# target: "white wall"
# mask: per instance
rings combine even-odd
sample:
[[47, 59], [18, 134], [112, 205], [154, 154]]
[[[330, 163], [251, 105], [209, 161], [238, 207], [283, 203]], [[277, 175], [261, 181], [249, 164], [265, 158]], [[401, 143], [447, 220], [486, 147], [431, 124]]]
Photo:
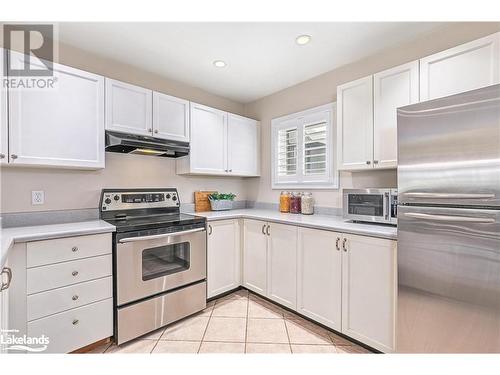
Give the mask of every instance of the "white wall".
[[[495, 32], [500, 31], [500, 23], [452, 23], [423, 35], [411, 42], [382, 52], [354, 63], [339, 68], [321, 75], [299, 84], [245, 105], [246, 115], [261, 120], [262, 154], [262, 174], [260, 179], [252, 179], [249, 184], [248, 199], [257, 201], [278, 203], [279, 190], [271, 190], [271, 167], [270, 157], [271, 153], [270, 128], [271, 120], [284, 115], [336, 101], [336, 89], [338, 85], [414, 60]], [[340, 190], [312, 190], [316, 203], [321, 206], [336, 207], [342, 207], [341, 194], [342, 188], [387, 187], [395, 187], [397, 183], [397, 175], [395, 169], [385, 171], [367, 171], [351, 173], [342, 172], [340, 176]]]

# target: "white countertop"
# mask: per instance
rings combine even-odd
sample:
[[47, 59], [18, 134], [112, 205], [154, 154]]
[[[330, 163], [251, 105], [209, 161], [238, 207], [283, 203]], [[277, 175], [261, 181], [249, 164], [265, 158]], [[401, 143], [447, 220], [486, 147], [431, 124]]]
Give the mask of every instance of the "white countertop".
[[1, 242], [0, 255], [0, 269], [5, 264], [8, 254], [14, 243], [65, 237], [112, 232], [116, 230], [114, 226], [102, 220], [94, 220], [90, 221], [76, 222], [70, 223], [32, 226], [5, 228], [0, 229], [0, 238]]
[[195, 212], [196, 215], [206, 217], [208, 221], [238, 218], [244, 218], [268, 221], [318, 229], [322, 229], [336, 231], [346, 233], [364, 235], [374, 237], [397, 240], [397, 227], [388, 225], [376, 224], [355, 223], [346, 221], [340, 216], [324, 215], [318, 215], [284, 214], [273, 210], [255, 209], [237, 209], [235, 210], [223, 211]]

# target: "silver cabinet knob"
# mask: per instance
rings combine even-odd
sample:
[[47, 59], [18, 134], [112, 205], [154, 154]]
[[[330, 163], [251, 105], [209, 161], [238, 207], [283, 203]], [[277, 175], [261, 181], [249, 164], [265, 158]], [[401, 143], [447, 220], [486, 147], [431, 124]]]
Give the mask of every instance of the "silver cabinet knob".
[[154, 130], [152, 128], [148, 128], [148, 132], [152, 133], [151, 132]]
[[78, 247], [77, 246], [73, 246], [75, 247], [72, 247], [71, 251], [72, 249], [72, 252], [77, 252], [78, 251]]
[[266, 235], [265, 231], [266, 225], [265, 223], [262, 227], [262, 234], [265, 235]]
[[78, 295], [73, 295], [72, 298], [73, 301], [77, 301], [79, 297]]
[[76, 277], [79, 273], [78, 271], [73, 271], [72, 274], [72, 276]]
[[208, 235], [211, 235], [213, 231], [213, 229], [211, 225], [209, 224], [208, 226], [209, 230]]
[[158, 134], [159, 133], [158, 129], [155, 129], [154, 132], [156, 134]]
[[5, 154], [1, 153], [0, 154], [0, 159], [4, 159], [5, 158]]
[[232, 169], [227, 170], [230, 172], [232, 172]]
[[366, 161], [366, 164], [369, 165], [371, 164], [371, 161]]
[[340, 237], [338, 237], [336, 238], [336, 242], [335, 246], [338, 251], [340, 251], [340, 245], [339, 247]]
[[73, 325], [75, 325], [79, 324], [79, 320], [78, 319], [74, 319], [72, 322]]
[[15, 154], [11, 154], [11, 159], [16, 159], [19, 157]]
[[375, 161], [372, 163], [377, 164], [380, 162], [378, 160], [373, 160]]

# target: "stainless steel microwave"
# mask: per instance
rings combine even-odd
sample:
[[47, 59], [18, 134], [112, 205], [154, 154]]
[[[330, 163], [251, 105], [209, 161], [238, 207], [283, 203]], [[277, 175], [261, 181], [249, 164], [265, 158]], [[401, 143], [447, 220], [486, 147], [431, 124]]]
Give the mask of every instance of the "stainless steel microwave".
[[380, 223], [397, 225], [397, 189], [389, 188], [370, 188], [368, 189], [343, 189], [343, 217], [348, 220], [363, 222]]

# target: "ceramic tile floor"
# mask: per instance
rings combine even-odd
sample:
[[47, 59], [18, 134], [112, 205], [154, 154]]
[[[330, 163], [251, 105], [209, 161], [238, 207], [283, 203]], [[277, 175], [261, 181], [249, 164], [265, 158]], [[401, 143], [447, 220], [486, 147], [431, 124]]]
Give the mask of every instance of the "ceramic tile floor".
[[206, 310], [119, 347], [113, 344], [106, 344], [93, 350], [92, 353], [230, 353], [370, 353], [367, 350], [315, 324], [277, 306], [245, 290], [239, 290], [231, 294], [209, 303]]

